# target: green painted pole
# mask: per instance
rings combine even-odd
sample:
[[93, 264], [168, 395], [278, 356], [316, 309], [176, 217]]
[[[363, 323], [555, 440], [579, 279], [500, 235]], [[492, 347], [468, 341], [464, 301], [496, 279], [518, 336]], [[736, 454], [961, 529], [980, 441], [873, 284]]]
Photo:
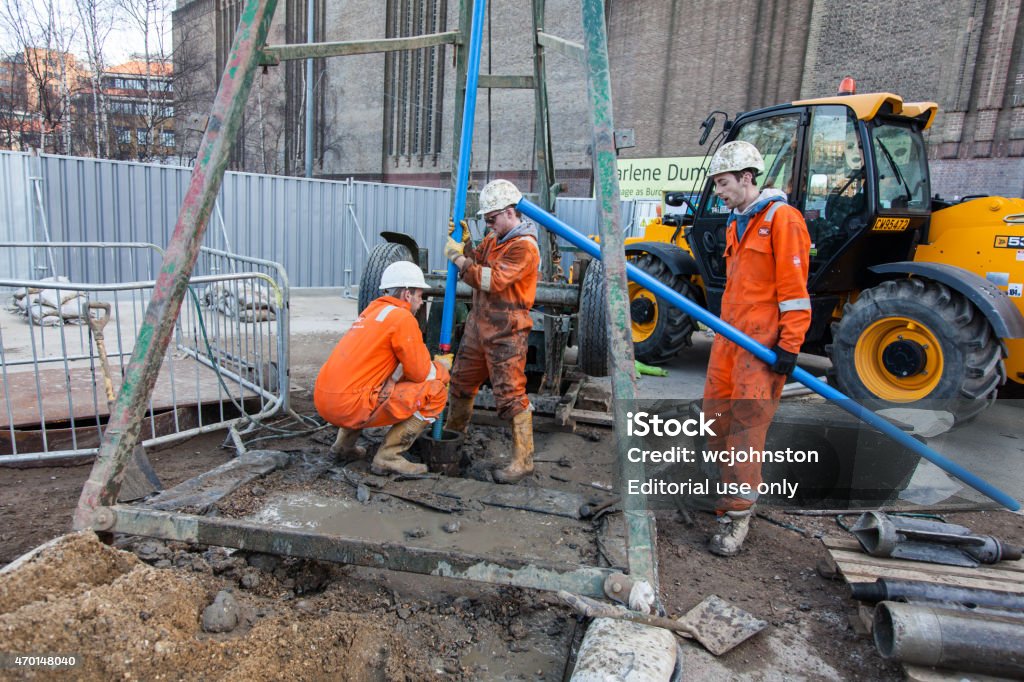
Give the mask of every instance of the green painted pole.
[[[595, 193], [598, 206], [602, 256], [605, 269], [605, 288], [610, 337], [609, 348], [609, 362], [613, 399], [614, 427], [617, 438], [626, 434], [628, 408], [636, 399], [633, 345], [620, 206], [620, 201], [614, 133], [610, 74], [607, 50], [607, 39], [603, 0], [582, 0], [582, 7], [585, 59], [589, 95], [593, 120], [593, 154]], [[623, 495], [623, 508], [627, 527], [628, 559], [630, 574], [651, 583], [657, 593], [657, 561], [654, 516], [647, 510], [646, 497], [642, 495]], [[631, 463], [617, 452], [619, 483], [624, 486], [627, 480], [644, 480], [643, 463]]]
[[104, 432], [92, 471], [83, 488], [73, 520], [75, 530], [91, 528], [94, 510], [113, 504], [119, 491], [125, 467], [138, 441], [145, 412], [167, 350], [209, 218], [221, 184], [233, 143], [239, 129], [261, 49], [264, 45], [277, 0], [248, 0], [244, 6], [204, 136], [200, 144], [190, 182], [171, 239], [166, 248], [153, 291], [116, 401]]

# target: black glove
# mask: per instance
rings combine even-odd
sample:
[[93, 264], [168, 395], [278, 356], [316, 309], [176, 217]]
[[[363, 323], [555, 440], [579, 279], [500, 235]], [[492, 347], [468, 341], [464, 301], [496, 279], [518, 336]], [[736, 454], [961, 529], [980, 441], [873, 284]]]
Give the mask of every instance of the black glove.
[[789, 376], [795, 368], [797, 363], [798, 354], [789, 352], [776, 345], [772, 349], [776, 356], [776, 361], [769, 367], [773, 372]]

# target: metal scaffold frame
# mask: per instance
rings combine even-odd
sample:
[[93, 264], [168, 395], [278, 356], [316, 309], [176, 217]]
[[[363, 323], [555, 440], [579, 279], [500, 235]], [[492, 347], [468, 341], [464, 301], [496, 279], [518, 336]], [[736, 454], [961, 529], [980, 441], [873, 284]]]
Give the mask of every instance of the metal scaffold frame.
[[[277, 0], [246, 0], [177, 223], [158, 272], [151, 299], [92, 470], [74, 515], [74, 528], [151, 536], [500, 584], [603, 596], [603, 580], [617, 569], [490, 558], [262, 526], [246, 522], [115, 504], [121, 479], [138, 440], [143, 414], [173, 330], [242, 117], [257, 66], [288, 60], [406, 50], [447, 44], [465, 46], [472, 0], [461, 2], [460, 30], [413, 37], [297, 45], [265, 46]], [[582, 60], [586, 68], [593, 127], [594, 170], [608, 309], [612, 337], [609, 346], [616, 430], [625, 434], [626, 408], [636, 395], [626, 276], [612, 120], [611, 90], [603, 0], [582, 0], [583, 46], [548, 34], [543, 31], [544, 0], [534, 0], [535, 60], [533, 77], [480, 75], [479, 87], [534, 87], [536, 94], [537, 155], [543, 209], [552, 210], [555, 195], [544, 73], [544, 49]], [[658, 587], [654, 520], [642, 496], [624, 496], [629, 573]], [[617, 457], [620, 481], [643, 475], [625, 458]], [[456, 130], [461, 129], [465, 90], [456, 90]], [[467, 50], [458, 49], [459, 84], [466, 83]]]

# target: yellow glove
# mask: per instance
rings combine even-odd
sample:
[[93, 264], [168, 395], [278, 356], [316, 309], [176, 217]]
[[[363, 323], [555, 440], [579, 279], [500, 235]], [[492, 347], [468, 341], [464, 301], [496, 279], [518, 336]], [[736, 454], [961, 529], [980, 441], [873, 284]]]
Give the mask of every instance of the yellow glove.
[[[460, 224], [462, 228], [462, 240], [464, 243], [469, 241], [471, 237], [470, 229], [466, 220], [461, 220]], [[454, 234], [455, 228], [454, 218], [449, 220], [449, 231], [448, 233], [450, 237]]]
[[465, 245], [449, 236], [444, 251], [445, 257], [454, 264], [456, 264], [457, 259], [464, 256], [464, 251]]
[[443, 367], [450, 372], [453, 365], [453, 361], [454, 357], [452, 353], [445, 354], [439, 354], [434, 357], [434, 361]]

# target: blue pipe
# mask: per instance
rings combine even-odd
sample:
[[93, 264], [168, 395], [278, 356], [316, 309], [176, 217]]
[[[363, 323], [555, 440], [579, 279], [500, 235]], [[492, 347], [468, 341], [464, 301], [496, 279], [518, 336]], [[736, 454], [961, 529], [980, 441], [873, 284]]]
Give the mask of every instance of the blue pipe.
[[[466, 199], [469, 180], [471, 154], [482, 46], [482, 39], [486, 10], [486, 0], [473, 0], [473, 10], [471, 23], [466, 86], [455, 191], [453, 207], [454, 232], [452, 236], [458, 241], [464, 238], [461, 223], [465, 217]], [[448, 353], [451, 348], [458, 271], [454, 264], [448, 262], [439, 344], [440, 353]], [[432, 434], [436, 440], [442, 437], [443, 421], [440, 417], [433, 423]]]
[[[1021, 505], [1015, 499], [930, 448], [884, 419], [797, 366], [791, 376], [846, 411], [942, 469], [962, 482], [1012, 511], [1020, 511]], [[776, 360], [775, 353], [635, 266], [627, 263], [627, 277], [724, 336], [766, 363], [771, 364]], [[600, 245], [524, 198], [516, 207], [525, 215], [594, 258], [601, 260]]]

